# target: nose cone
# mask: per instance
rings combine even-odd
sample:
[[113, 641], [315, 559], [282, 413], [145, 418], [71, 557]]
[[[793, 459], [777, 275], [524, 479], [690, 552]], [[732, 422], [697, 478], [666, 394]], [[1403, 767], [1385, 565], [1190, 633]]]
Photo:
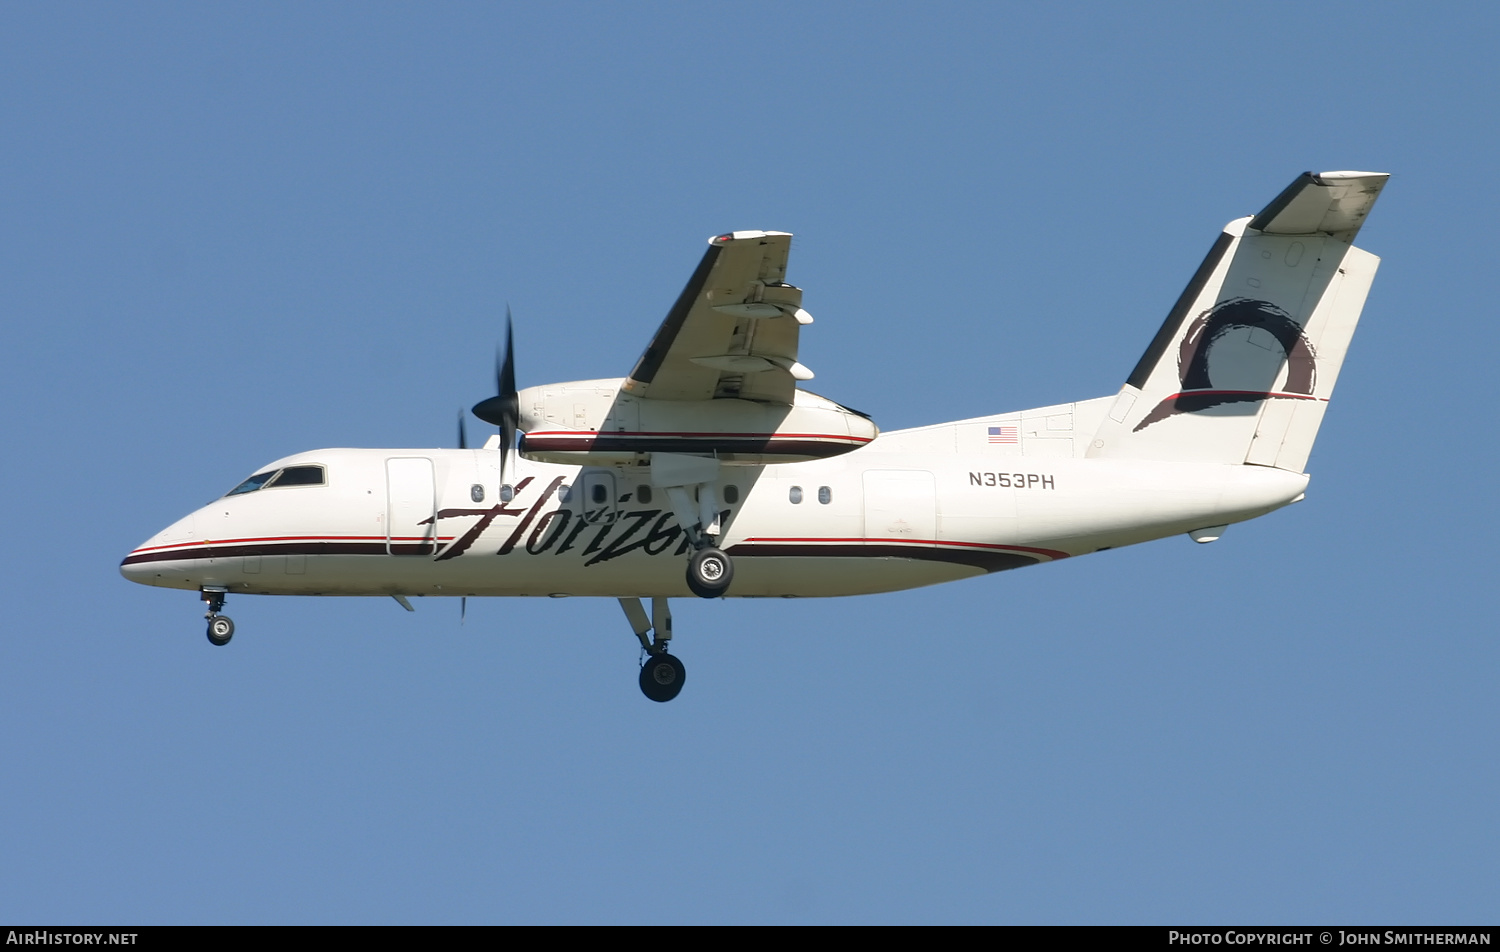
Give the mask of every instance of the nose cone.
[[190, 515], [174, 523], [144, 542], [125, 557], [120, 566], [122, 576], [132, 581], [149, 585], [168, 585], [163, 570], [169, 563], [189, 558], [188, 550], [197, 540], [194, 515]]

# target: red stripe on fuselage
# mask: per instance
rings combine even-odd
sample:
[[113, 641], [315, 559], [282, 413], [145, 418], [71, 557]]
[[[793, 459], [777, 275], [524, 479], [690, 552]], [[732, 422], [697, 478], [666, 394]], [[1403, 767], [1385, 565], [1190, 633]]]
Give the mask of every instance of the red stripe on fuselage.
[[[384, 535], [370, 536], [344, 536], [316, 535], [310, 536], [251, 537], [249, 538], [204, 540], [147, 547], [141, 547], [132, 551], [131, 555], [177, 548], [187, 549], [194, 547], [281, 542], [360, 542], [364, 541], [383, 542], [388, 540], [392, 542], [429, 542], [435, 540], [426, 536], [408, 537], [388, 537]], [[455, 536], [437, 536], [435, 542], [450, 542]]]

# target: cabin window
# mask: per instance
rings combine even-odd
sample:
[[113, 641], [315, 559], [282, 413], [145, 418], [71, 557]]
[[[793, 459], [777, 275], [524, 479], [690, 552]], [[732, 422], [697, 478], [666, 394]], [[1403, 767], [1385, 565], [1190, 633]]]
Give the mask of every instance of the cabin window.
[[652, 490], [650, 486], [643, 484], [638, 487], [637, 496], [640, 503], [647, 505], [651, 504], [652, 500]]
[[590, 488], [590, 495], [592, 503], [596, 505], [602, 505], [608, 502], [608, 492], [606, 486], [601, 483], [594, 483]]
[[232, 496], [253, 492], [260, 489], [275, 475], [277, 471], [266, 471], [254, 475], [237, 486], [225, 495]]
[[827, 486], [821, 486], [818, 491], [818, 501], [820, 504], [827, 505], [831, 503], [832, 497], [831, 487]]
[[500, 487], [499, 494], [500, 500], [504, 503], [510, 503], [514, 498], [514, 488], [509, 484], [504, 484]]
[[325, 467], [314, 465], [288, 467], [282, 470], [279, 475], [267, 485], [273, 487], [307, 486], [326, 485]]
[[566, 484], [561, 484], [557, 491], [557, 496], [560, 503], [567, 504], [571, 499], [572, 486]]
[[485, 489], [483, 485], [474, 483], [471, 487], [471, 500], [475, 503], [482, 503], [485, 498]]
[[729, 484], [724, 487], [723, 494], [723, 498], [726, 503], [733, 505], [739, 501], [739, 490], [737, 486], [733, 484]]
[[800, 504], [803, 500], [803, 489], [799, 486], [792, 486], [789, 491], [789, 500], [793, 505]]

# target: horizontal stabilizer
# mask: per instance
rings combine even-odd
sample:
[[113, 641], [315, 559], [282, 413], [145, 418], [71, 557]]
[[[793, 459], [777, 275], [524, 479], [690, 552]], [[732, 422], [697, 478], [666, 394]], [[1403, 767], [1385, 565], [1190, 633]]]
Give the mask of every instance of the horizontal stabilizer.
[[1336, 171], [1320, 173], [1305, 172], [1291, 184], [1248, 224], [1247, 228], [1269, 235], [1329, 235], [1347, 243], [1352, 242], [1389, 177], [1387, 173]]

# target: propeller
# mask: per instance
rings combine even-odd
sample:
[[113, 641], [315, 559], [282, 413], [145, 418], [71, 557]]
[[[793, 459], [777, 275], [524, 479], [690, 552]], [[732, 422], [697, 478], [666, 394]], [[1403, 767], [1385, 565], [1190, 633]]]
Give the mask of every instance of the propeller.
[[519, 404], [515, 381], [512, 320], [510, 309], [507, 305], [507, 327], [503, 356], [497, 353], [496, 371], [497, 394], [475, 405], [472, 410], [475, 416], [498, 427], [500, 435], [501, 464], [500, 481], [502, 486], [507, 484], [506, 480], [510, 455], [514, 448], [518, 424]]
[[[462, 450], [468, 449], [468, 443], [466, 429], [465, 411], [461, 409], [458, 412], [458, 448]], [[461, 600], [460, 624], [463, 625], [466, 617], [466, 608], [467, 598], [465, 595]]]
[[[505, 342], [503, 354], [497, 351], [496, 364], [496, 394], [475, 405], [471, 410], [476, 417], [499, 428], [501, 461], [500, 474], [500, 500], [506, 502], [506, 489], [510, 455], [514, 449], [519, 420], [519, 400], [515, 382], [512, 316], [510, 308], [507, 304]], [[460, 448], [467, 448], [467, 439], [463, 416], [460, 412], [459, 427]], [[462, 597], [460, 621], [462, 626], [466, 616], [467, 597]]]

